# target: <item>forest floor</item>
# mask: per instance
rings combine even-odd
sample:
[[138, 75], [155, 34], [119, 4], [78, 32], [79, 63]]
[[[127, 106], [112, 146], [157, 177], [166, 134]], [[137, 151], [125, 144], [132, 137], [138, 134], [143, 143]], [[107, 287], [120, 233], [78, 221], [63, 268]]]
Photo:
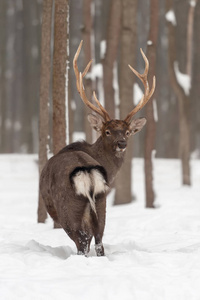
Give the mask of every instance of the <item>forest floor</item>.
[[104, 237], [106, 257], [96, 257], [93, 245], [88, 258], [76, 255], [76, 247], [62, 229], [53, 229], [51, 219], [47, 220], [46, 224], [37, 224], [38, 174], [36, 155], [0, 155], [0, 300], [7, 300], [60, 300], [64, 299], [73, 300], [186, 300], [200, 300], [200, 160], [191, 160], [192, 176], [192, 187], [181, 187], [180, 164], [179, 160], [172, 160], [154, 159], [154, 179], [157, 209], [145, 209], [143, 159], [133, 159], [133, 189], [136, 200], [129, 205], [117, 206], [112, 206], [113, 193], [109, 196], [107, 208], [107, 219]]

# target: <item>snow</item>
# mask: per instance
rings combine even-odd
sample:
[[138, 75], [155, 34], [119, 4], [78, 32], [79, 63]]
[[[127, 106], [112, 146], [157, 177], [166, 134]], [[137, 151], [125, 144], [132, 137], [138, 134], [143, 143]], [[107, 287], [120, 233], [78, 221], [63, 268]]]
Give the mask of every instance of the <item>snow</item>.
[[156, 99], [151, 100], [154, 102], [152, 102], [153, 104], [153, 114], [155, 122], [158, 122], [158, 112]]
[[102, 40], [100, 43], [100, 55], [101, 59], [104, 59], [106, 51], [106, 46], [107, 48], [106, 41], [107, 40]]
[[192, 0], [189, 2], [191, 7], [195, 7], [197, 3], [197, 0]]
[[172, 23], [172, 25], [176, 26], [177, 24], [176, 18], [175, 14], [173, 10], [169, 10], [166, 14], [165, 16], [167, 21]]
[[153, 45], [153, 43], [150, 39], [149, 41], [148, 39], [147, 44], [149, 46]]
[[188, 75], [180, 72], [179, 68], [178, 63], [176, 60], [174, 63], [174, 68], [177, 80], [179, 84], [183, 89], [186, 95], [189, 95], [190, 94], [191, 84], [191, 77]]
[[144, 163], [142, 159], [134, 159], [133, 163], [134, 193], [137, 200], [131, 204], [122, 206], [112, 206], [112, 196], [108, 198], [107, 219], [104, 238], [106, 257], [96, 257], [94, 247], [92, 247], [89, 257], [77, 256], [75, 246], [62, 229], [52, 229], [52, 222], [49, 218], [46, 224], [37, 224], [38, 172], [37, 159], [36, 155], [0, 155], [0, 162], [1, 173], [0, 178], [0, 201], [1, 205], [0, 216], [0, 296], [1, 300], [15, 300], [19, 299], [34, 300], [68, 299], [73, 300], [119, 300], [165, 300], [200, 300], [200, 202], [199, 198], [200, 190], [200, 160], [191, 160], [193, 187], [184, 187], [180, 185], [180, 162], [176, 160], [170, 160], [154, 159], [154, 178], [156, 195], [160, 208], [155, 209], [144, 209], [144, 176], [143, 171]]
[[93, 81], [94, 81], [98, 78], [103, 78], [103, 67], [101, 63], [97, 64], [94, 64], [92, 67], [92, 68], [91, 72], [88, 72], [86, 76], [86, 78], [91, 79]]

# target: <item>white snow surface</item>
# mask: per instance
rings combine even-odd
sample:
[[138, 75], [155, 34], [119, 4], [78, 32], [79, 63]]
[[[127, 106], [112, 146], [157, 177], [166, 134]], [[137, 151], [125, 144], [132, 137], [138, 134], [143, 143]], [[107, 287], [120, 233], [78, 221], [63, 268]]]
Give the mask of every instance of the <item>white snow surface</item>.
[[0, 213], [0, 300], [15, 300], [20, 299], [33, 300], [60, 300], [64, 299], [75, 300], [130, 300], [200, 300], [200, 189], [200, 160], [191, 160], [193, 187], [181, 187], [180, 168], [180, 162], [176, 160], [170, 160], [154, 159], [154, 181], [159, 209], [145, 209], [144, 204], [144, 190], [143, 159], [133, 159], [133, 184], [136, 201], [131, 204], [120, 206], [111, 206], [112, 196], [108, 199], [106, 228], [103, 241], [106, 253], [106, 257], [96, 257], [93, 244], [88, 258], [76, 255], [76, 247], [62, 229], [53, 229], [50, 218], [45, 224], [37, 224], [38, 173], [37, 164], [37, 157], [33, 155], [0, 155], [0, 202], [1, 206]]

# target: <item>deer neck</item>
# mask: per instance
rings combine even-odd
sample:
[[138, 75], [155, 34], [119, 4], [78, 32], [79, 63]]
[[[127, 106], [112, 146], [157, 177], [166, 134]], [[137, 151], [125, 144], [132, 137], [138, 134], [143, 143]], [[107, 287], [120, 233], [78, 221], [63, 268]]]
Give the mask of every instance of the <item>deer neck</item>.
[[109, 183], [112, 183], [123, 162], [124, 158], [124, 154], [120, 157], [115, 156], [113, 152], [107, 150], [104, 146], [102, 137], [100, 136], [95, 143], [91, 145], [91, 153], [94, 153], [94, 157], [105, 169], [107, 173]]

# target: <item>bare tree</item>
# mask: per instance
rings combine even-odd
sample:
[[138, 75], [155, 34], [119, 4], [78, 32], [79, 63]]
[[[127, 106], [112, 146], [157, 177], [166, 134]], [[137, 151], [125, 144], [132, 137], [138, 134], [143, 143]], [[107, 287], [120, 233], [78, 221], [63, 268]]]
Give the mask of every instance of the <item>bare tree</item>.
[[[23, 37], [23, 41], [20, 51], [23, 47], [23, 56], [21, 59], [24, 71], [24, 80], [22, 89], [22, 93], [25, 100], [22, 107], [23, 111], [22, 113], [23, 115], [24, 137], [26, 144], [26, 151], [30, 152], [34, 151], [34, 152], [38, 151], [38, 123], [39, 95], [39, 91], [38, 93], [40, 83], [39, 79], [40, 69], [40, 55], [41, 28], [40, 19], [42, 11], [42, 7], [41, 2], [37, 1], [30, 1], [24, 0], [20, 1], [14, 1], [23, 7], [23, 14], [21, 17], [21, 21], [23, 19], [24, 23], [22, 35]], [[20, 4], [21, 1], [24, 4]], [[38, 101], [35, 101], [37, 97]], [[34, 127], [37, 130], [33, 130]]]
[[[1, 90], [2, 98], [2, 104], [1, 108], [3, 112], [2, 115], [2, 141], [3, 151], [7, 153], [14, 151], [13, 145], [14, 135], [13, 136], [14, 126], [13, 122], [14, 116], [13, 105], [12, 101], [13, 97], [13, 90], [15, 87], [15, 82], [14, 77], [15, 73], [15, 50], [16, 42], [15, 35], [16, 31], [17, 9], [16, 4], [12, 1], [1, 1], [1, 22], [4, 26], [1, 38], [1, 55], [3, 55], [1, 60], [2, 76]], [[12, 14], [8, 14], [8, 12], [11, 8], [13, 12]], [[2, 16], [4, 12], [5, 16]], [[9, 38], [11, 35], [13, 38]]]
[[[68, 0], [60, 0], [55, 2], [54, 30], [54, 43], [53, 66], [53, 128], [53, 153], [55, 154], [59, 152], [66, 144], [66, 80], [68, 79], [67, 66], [67, 50], [68, 28]], [[54, 221], [54, 228], [59, 228], [60, 226]]]
[[187, 36], [187, 59], [186, 72], [191, 78], [192, 72], [192, 60], [193, 48], [193, 44], [194, 26], [194, 17], [195, 7], [198, 0], [194, 0], [193, 3], [191, 0], [190, 3], [188, 13], [188, 19]]
[[118, 46], [120, 37], [121, 23], [121, 8], [122, 10], [121, 0], [111, 0], [110, 9], [108, 20], [107, 32], [106, 45], [106, 50], [105, 57], [103, 63], [103, 75], [104, 95], [105, 107], [107, 111], [109, 111], [110, 114], [113, 119], [115, 116], [115, 102], [114, 98], [113, 77], [113, 71], [114, 63], [117, 57]]
[[[133, 86], [135, 78], [128, 68], [128, 64], [134, 66], [136, 61], [136, 47], [137, 11], [137, 0], [121, 0], [122, 12], [121, 40], [120, 42], [121, 48], [120, 54], [119, 81], [120, 108], [120, 118], [123, 118], [129, 110], [130, 111], [133, 107]], [[121, 171], [117, 176], [115, 183], [116, 192], [115, 195], [115, 204], [119, 204], [130, 203], [132, 200], [132, 177], [131, 173], [132, 169], [133, 147], [132, 141], [130, 141], [130, 144], [127, 150], [124, 163], [121, 169]]]
[[[187, 57], [186, 62], [186, 73], [191, 79], [191, 83], [194, 83], [193, 82], [193, 71], [194, 47], [194, 32], [195, 28], [194, 27], [194, 23], [195, 11], [198, 0], [193, 0], [195, 1], [189, 1], [188, 15], [187, 18], [188, 18], [187, 25], [187, 46], [186, 44], [187, 49], [186, 53]], [[194, 150], [195, 144], [195, 122], [196, 124], [195, 115], [191, 114], [190, 117], [190, 128], [191, 132], [193, 132], [192, 136], [190, 137], [191, 145], [191, 151], [196, 150], [195, 148]], [[193, 113], [195, 109], [195, 103], [192, 96], [193, 96], [192, 84], [191, 85], [191, 96], [190, 100], [191, 104], [191, 110], [194, 110], [190, 113]], [[191, 115], [194, 120], [191, 123]]]
[[178, 80], [177, 75], [178, 71], [177, 69], [175, 73], [175, 68], [177, 68], [176, 42], [175, 37], [175, 17], [173, 8], [173, 0], [168, 0], [166, 3], [166, 13], [170, 13], [170, 17], [167, 17], [168, 31], [168, 45], [169, 49], [168, 51], [169, 59], [169, 71], [171, 83], [173, 89], [177, 97], [179, 109], [179, 128], [180, 132], [179, 137], [179, 156], [181, 160], [182, 168], [182, 183], [185, 185], [191, 185], [190, 178], [190, 166], [189, 162], [190, 158], [190, 147], [189, 124], [189, 94], [187, 94]]
[[[154, 208], [154, 200], [155, 196], [153, 184], [153, 174], [152, 155], [155, 148], [155, 144], [156, 124], [155, 120], [153, 102], [151, 101], [145, 106], [146, 112], [147, 124], [146, 128], [145, 147], [145, 180], [146, 202], [146, 207], [150, 208]], [[158, 30], [159, 0], [151, 0], [150, 7], [150, 26], [148, 38], [147, 49], [147, 56], [150, 62], [151, 66], [149, 73], [149, 80], [151, 83], [156, 72], [156, 54], [157, 42]]]
[[192, 76], [191, 97], [191, 109], [190, 120], [191, 124], [192, 140], [192, 150], [195, 151], [196, 155], [200, 156], [200, 138], [199, 134], [200, 130], [200, 103], [199, 99], [200, 91], [200, 71], [199, 73], [200, 67], [200, 57], [199, 53], [200, 45], [200, 37], [199, 33], [200, 23], [200, 1], [197, 1], [196, 8], [195, 6], [194, 23], [194, 31], [193, 46], [194, 44], [193, 51], [193, 57]]
[[66, 108], [65, 104], [66, 90], [67, 52], [67, 28], [68, 6], [68, 0], [60, 0], [55, 2], [54, 30], [54, 43], [53, 66], [53, 153], [56, 154], [62, 148], [66, 145]]
[[1, 118], [0, 127], [0, 148], [1, 152], [6, 152], [7, 150], [5, 146], [5, 143], [7, 134], [5, 125], [6, 119], [6, 99], [7, 101], [6, 94], [6, 43], [6, 33], [5, 28], [7, 28], [6, 25], [6, 18], [7, 2], [3, 1], [0, 1], [0, 64], [1, 68], [0, 77], [0, 120]]
[[[84, 42], [83, 49], [84, 47], [84, 65], [86, 65], [88, 61], [90, 61], [92, 56], [91, 53], [91, 45], [92, 25], [92, 17], [91, 10], [92, 0], [84, 0], [83, 3], [83, 25], [82, 34]], [[89, 143], [92, 143], [93, 139], [92, 138], [92, 131], [91, 127], [88, 122], [87, 117], [88, 113], [90, 112], [88, 108], [84, 107], [85, 114], [84, 123], [84, 130], [86, 134], [86, 138]], [[92, 78], [88, 77], [84, 79], [84, 84], [86, 92], [90, 100], [92, 97]]]
[[[49, 123], [49, 100], [51, 72], [51, 33], [52, 11], [52, 0], [44, 0], [43, 3], [42, 26], [41, 54], [41, 63], [40, 86], [40, 109], [39, 132], [39, 173], [40, 175], [43, 168], [47, 161], [48, 145]], [[42, 198], [39, 192], [38, 213], [38, 222], [44, 223], [46, 219], [47, 215]]]

